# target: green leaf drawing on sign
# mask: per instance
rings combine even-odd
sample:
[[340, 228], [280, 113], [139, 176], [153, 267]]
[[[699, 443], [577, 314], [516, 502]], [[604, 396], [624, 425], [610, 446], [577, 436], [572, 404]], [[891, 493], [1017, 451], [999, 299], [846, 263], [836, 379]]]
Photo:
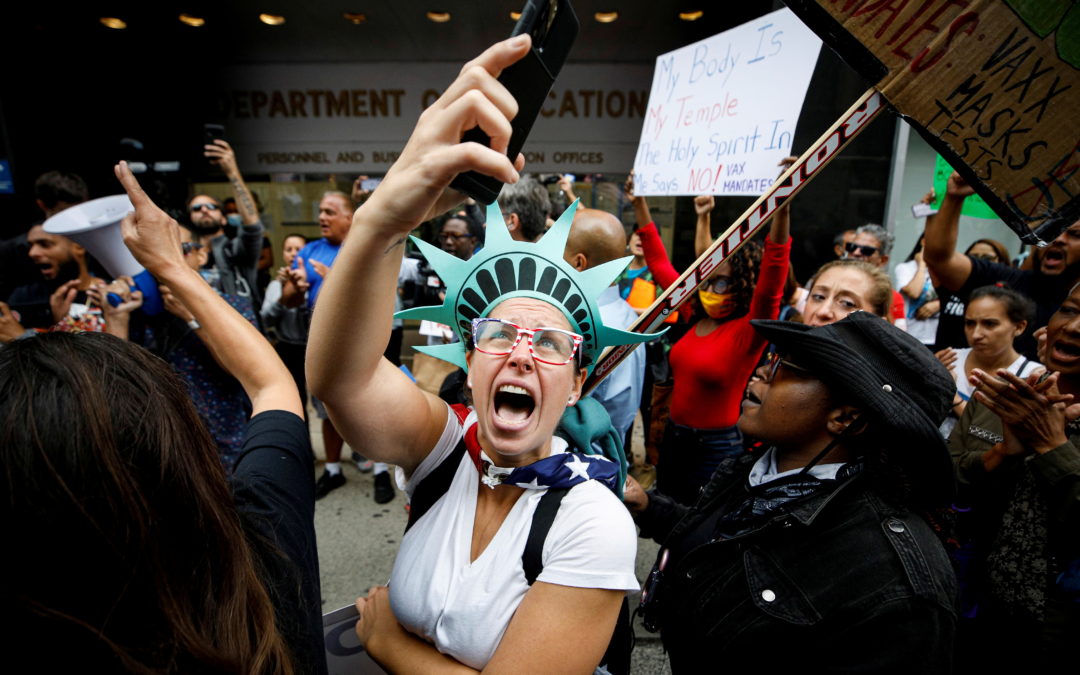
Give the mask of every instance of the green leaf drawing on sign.
[[1007, 4], [1027, 26], [1042, 39], [1054, 32], [1058, 56], [1075, 68], [1080, 68], [1080, 6], [1073, 0], [1005, 0]]

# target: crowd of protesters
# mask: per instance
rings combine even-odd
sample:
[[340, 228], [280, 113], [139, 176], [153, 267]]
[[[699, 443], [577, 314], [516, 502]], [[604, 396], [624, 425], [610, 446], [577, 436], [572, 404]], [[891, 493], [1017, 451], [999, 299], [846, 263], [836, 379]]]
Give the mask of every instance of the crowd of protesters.
[[[520, 58], [528, 42], [510, 40], [485, 51], [431, 109], [377, 190], [327, 191], [318, 202], [320, 239], [285, 236], [276, 273], [267, 257], [264, 223], [228, 143], [219, 139], [203, 149], [234, 191], [230, 204], [194, 193], [179, 223], [159, 208], [123, 162], [115, 171], [135, 210], [121, 224], [125, 245], [155, 278], [165, 311], [151, 314], [131, 277], [112, 278], [82, 244], [47, 230], [47, 219], [90, 199], [80, 177], [53, 170], [34, 184], [42, 220], [0, 246], [0, 448], [7, 468], [0, 522], [11, 532], [3, 606], [11, 644], [39, 653], [44, 670], [85, 667], [138, 671], [324, 672], [314, 505], [345, 483], [341, 457], [347, 442], [359, 469], [373, 472], [375, 502], [390, 502], [400, 488], [411, 512], [389, 587], [374, 587], [358, 600], [357, 634], [371, 657], [390, 671], [537, 669], [560, 653], [559, 672], [628, 672], [631, 656], [627, 594], [640, 589], [643, 626], [660, 634], [675, 672], [726, 662], [737, 671], [790, 669], [769, 650], [784, 647], [811, 671], [969, 672], [1065, 663], [1068, 639], [1080, 629], [1080, 354], [1080, 221], [1016, 268], [1006, 244], [985, 238], [957, 251], [961, 206], [974, 191], [956, 173], [910, 256], [887, 275], [894, 235], [873, 223], [838, 223], [833, 259], [814, 271], [792, 269], [788, 255], [800, 229], [782, 206], [767, 231], [712, 270], [691, 300], [653, 335], [627, 329], [678, 276], [645, 198], [625, 188], [626, 216], [574, 205], [557, 213], [547, 186], [496, 150], [466, 151], [457, 131], [466, 120], [483, 119], [494, 146], [507, 142], [506, 92], [492, 74]], [[497, 205], [486, 210], [444, 188], [464, 169], [480, 170], [507, 183]], [[402, 366], [404, 322], [419, 317], [427, 327], [424, 355], [445, 363], [427, 374]], [[590, 394], [582, 386], [606, 346], [644, 342]], [[713, 242], [712, 196], [695, 198], [697, 255]], [[636, 536], [654, 538], [662, 547], [648, 579], [634, 577]], [[325, 462], [316, 473], [308, 422], [309, 409], [319, 419]], [[438, 235], [407, 255], [406, 236], [427, 221]], [[635, 423], [647, 438], [644, 458], [630, 452]], [[573, 183], [562, 177], [556, 201], [574, 202]]]

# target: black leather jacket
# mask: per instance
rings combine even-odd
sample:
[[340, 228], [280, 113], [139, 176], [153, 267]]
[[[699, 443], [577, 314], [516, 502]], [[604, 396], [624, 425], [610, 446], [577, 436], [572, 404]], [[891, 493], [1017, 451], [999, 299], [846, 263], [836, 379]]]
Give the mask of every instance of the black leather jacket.
[[956, 617], [956, 581], [950, 562], [937, 537], [921, 517], [887, 504], [876, 495], [868, 478], [858, 474], [780, 511], [761, 526], [732, 539], [711, 542], [717, 512], [746, 493], [746, 477], [755, 458], [748, 456], [720, 467], [692, 510], [653, 492], [649, 507], [638, 519], [642, 537], [653, 537], [669, 551], [669, 558], [653, 595], [662, 638], [674, 672], [705, 670], [731, 672], [858, 672], [949, 673]]

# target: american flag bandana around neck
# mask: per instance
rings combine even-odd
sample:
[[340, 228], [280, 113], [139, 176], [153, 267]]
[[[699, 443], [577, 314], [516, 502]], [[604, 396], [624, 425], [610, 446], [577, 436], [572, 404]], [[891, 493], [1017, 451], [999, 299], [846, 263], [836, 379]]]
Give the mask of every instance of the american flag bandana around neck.
[[528, 489], [569, 488], [591, 479], [597, 480], [613, 491], [618, 475], [618, 467], [614, 462], [600, 455], [587, 455], [576, 452], [568, 452], [556, 454], [524, 466], [511, 469], [495, 466], [481, 449], [479, 455], [480, 481], [492, 489], [501, 484], [509, 484]]
[[616, 463], [602, 455], [589, 455], [578, 452], [567, 452], [556, 454], [521, 467], [511, 468], [495, 466], [479, 445], [475, 413], [465, 406], [453, 404], [452, 409], [465, 429], [464, 438], [467, 451], [480, 474], [481, 483], [493, 489], [500, 484], [509, 484], [528, 489], [569, 488], [591, 479], [596, 480], [615, 492], [619, 469]]

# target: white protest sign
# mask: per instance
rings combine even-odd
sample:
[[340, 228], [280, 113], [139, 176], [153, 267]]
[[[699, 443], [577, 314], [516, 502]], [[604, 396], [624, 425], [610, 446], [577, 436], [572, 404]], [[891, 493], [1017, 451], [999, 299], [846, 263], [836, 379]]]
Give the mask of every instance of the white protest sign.
[[782, 9], [717, 35], [660, 56], [656, 63], [652, 86], [634, 166], [636, 195], [761, 195], [778, 176], [777, 162], [792, 154], [792, 138], [822, 42], [789, 9]]

